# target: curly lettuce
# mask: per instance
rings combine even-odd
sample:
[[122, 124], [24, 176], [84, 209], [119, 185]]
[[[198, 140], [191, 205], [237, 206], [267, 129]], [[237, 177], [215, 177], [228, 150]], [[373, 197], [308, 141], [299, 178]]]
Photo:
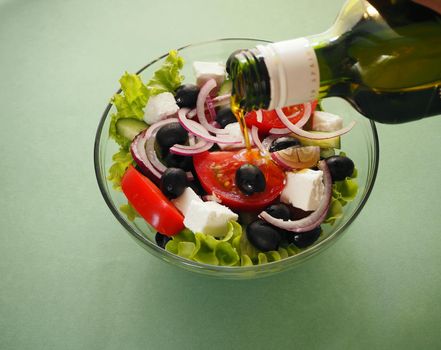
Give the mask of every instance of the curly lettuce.
[[129, 221], [134, 221], [136, 217], [141, 217], [137, 211], [135, 209], [130, 203], [126, 203], [128, 204], [121, 205], [120, 208], [121, 212], [123, 212], [127, 217]]
[[121, 149], [111, 157], [113, 162], [111, 166], [108, 171], [107, 179], [111, 182], [114, 189], [120, 191], [121, 191], [121, 180], [127, 168], [132, 164], [134, 165], [134, 161], [132, 156], [129, 150]]
[[180, 72], [184, 64], [183, 58], [179, 56], [177, 51], [170, 51], [162, 66], [155, 72], [151, 80], [144, 84], [139, 75], [126, 72], [119, 80], [122, 93], [116, 94], [112, 97], [111, 102], [116, 108], [117, 112], [111, 115], [111, 119], [109, 129], [109, 137], [113, 139], [120, 147], [119, 151], [112, 157], [113, 163], [109, 170], [108, 179], [116, 190], [121, 190], [120, 185], [122, 177], [129, 164], [133, 163], [133, 159], [129, 151], [131, 140], [128, 139], [117, 133], [116, 124], [119, 119], [126, 118], [133, 118], [142, 120], [144, 115], [144, 109], [150, 97], [163, 92], [174, 92], [179, 85], [181, 85], [184, 79]]
[[173, 237], [167, 244], [165, 249], [170, 252], [185, 258], [199, 262], [213, 265], [226, 266], [233, 266], [238, 265], [240, 258], [236, 247], [234, 246], [235, 238], [242, 234], [242, 227], [236, 222], [232, 221], [228, 223], [228, 232], [226, 236], [223, 240], [219, 240], [209, 235], [201, 233], [194, 233], [187, 229], [182, 230], [179, 234]]
[[167, 251], [185, 258], [202, 263], [221, 266], [248, 266], [257, 265], [280, 260], [296, 254], [301, 250], [291, 244], [286, 247], [280, 247], [277, 251], [261, 252], [252, 246], [248, 241], [241, 225], [234, 221], [228, 222], [228, 231], [226, 235], [223, 239], [217, 239], [212, 236], [201, 233], [194, 233], [188, 229], [183, 230], [169, 241], [165, 247]]

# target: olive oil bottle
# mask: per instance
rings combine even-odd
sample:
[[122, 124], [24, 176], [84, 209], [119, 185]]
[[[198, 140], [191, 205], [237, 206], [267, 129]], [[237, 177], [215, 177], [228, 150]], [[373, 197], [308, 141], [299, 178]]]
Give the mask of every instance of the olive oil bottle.
[[233, 53], [228, 60], [227, 69], [233, 84], [233, 100], [244, 110], [261, 109], [272, 109], [327, 97], [340, 97], [346, 99], [361, 113], [369, 118], [382, 123], [402, 123], [434, 115], [441, 114], [441, 15], [435, 11], [409, 0], [348, 0], [342, 9], [334, 25], [327, 31], [318, 35], [263, 45]]

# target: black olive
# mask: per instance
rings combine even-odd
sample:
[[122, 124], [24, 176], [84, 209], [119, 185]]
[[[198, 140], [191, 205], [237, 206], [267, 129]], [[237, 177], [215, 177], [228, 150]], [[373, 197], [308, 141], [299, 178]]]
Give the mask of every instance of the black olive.
[[292, 243], [299, 248], [305, 248], [312, 245], [315, 241], [316, 242], [319, 237], [321, 233], [321, 227], [319, 226], [310, 231], [299, 233], [290, 232], [286, 231], [284, 235], [284, 238], [290, 243]]
[[178, 155], [171, 153], [166, 153], [163, 157], [163, 162], [167, 167], [172, 168], [179, 168], [185, 170], [183, 171], [188, 171], [192, 170], [193, 166], [193, 164], [192, 157], [188, 156], [184, 156]]
[[169, 148], [176, 144], [183, 144], [187, 143], [188, 139], [188, 134], [186, 130], [177, 122], [175, 123], [170, 123], [165, 125], [159, 129], [156, 135], [156, 141], [161, 150], [164, 154], [168, 152]]
[[[161, 190], [167, 197], [171, 199], [179, 197], [184, 191], [187, 186], [188, 188], [188, 182], [186, 173], [184, 170], [177, 168], [169, 168], [161, 175], [161, 182], [160, 186]], [[156, 205], [153, 202], [152, 205]]]
[[341, 156], [332, 156], [325, 159], [330, 172], [333, 181], [339, 181], [343, 180], [347, 177], [352, 175], [354, 170], [354, 163], [350, 158]]
[[273, 250], [277, 250], [281, 241], [281, 235], [278, 229], [262, 220], [259, 219], [253, 222], [246, 227], [246, 231], [247, 237], [250, 243], [256, 248], [264, 252]]
[[271, 205], [264, 210], [273, 217], [287, 221], [291, 219], [291, 211], [289, 206], [283, 203], [277, 203], [279, 204], [275, 204]]
[[274, 140], [271, 144], [269, 148], [269, 152], [274, 152], [282, 150], [291, 147], [297, 146], [301, 146], [301, 144], [299, 140], [293, 137], [289, 136], [284, 136], [286, 137], [281, 137]]
[[229, 75], [230, 73], [230, 67], [231, 63], [234, 58], [236, 54], [237, 54], [244, 50], [242, 49], [238, 49], [234, 51], [233, 51], [228, 58], [226, 62], [226, 70]]
[[196, 85], [192, 84], [185, 84], [178, 87], [175, 94], [175, 98], [177, 105], [181, 108], [187, 107], [188, 108], [192, 108], [196, 106], [197, 99], [200, 89]]
[[260, 169], [256, 166], [251, 164], [243, 164], [236, 172], [235, 178], [235, 182], [237, 186], [244, 194], [248, 195], [252, 195], [253, 193], [262, 192], [265, 190], [266, 185], [266, 181], [264, 175]]
[[215, 118], [217, 123], [224, 129], [226, 125], [237, 122], [237, 120], [233, 113], [229, 107], [222, 107], [217, 113]]
[[171, 237], [169, 237], [158, 232], [157, 234], [156, 232], [155, 238], [156, 244], [160, 247], [164, 249], [167, 243], [167, 242], [171, 240]]

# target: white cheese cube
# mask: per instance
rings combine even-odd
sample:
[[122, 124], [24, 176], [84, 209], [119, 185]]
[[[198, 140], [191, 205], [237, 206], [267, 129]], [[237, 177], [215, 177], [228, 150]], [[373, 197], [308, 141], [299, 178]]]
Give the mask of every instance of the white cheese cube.
[[173, 203], [184, 216], [188, 214], [188, 210], [192, 201], [196, 201], [202, 203], [203, 203], [203, 200], [194, 192], [192, 188], [188, 187], [187, 187], [182, 194], [182, 195], [176, 198], [171, 200]]
[[[228, 137], [235, 140], [240, 140], [241, 142], [242, 143], [232, 144], [226, 144], [218, 143], [219, 147], [223, 150], [239, 148], [243, 148], [245, 147], [245, 143], [243, 135], [240, 126], [241, 125], [237, 122], [234, 123], [231, 123], [225, 126], [224, 131], [225, 129], [228, 133]], [[248, 128], [248, 136], [249, 134], [251, 144], [253, 144], [251, 137], [251, 132]]]
[[164, 92], [154, 96], [150, 97], [145, 108], [144, 115], [144, 119], [146, 123], [150, 125], [161, 120], [165, 119], [169, 116], [174, 115], [179, 109], [179, 108], [172, 93], [168, 92]]
[[312, 122], [312, 131], [320, 131], [329, 132], [338, 130], [343, 128], [343, 118], [334, 114], [326, 112], [321, 111], [317, 111], [313, 113]]
[[300, 171], [287, 173], [286, 184], [281, 194], [281, 201], [292, 205], [305, 211], [313, 211], [318, 209], [324, 194], [323, 173], [321, 170], [304, 169]]
[[196, 82], [198, 86], [202, 86], [205, 82], [212, 78], [216, 80], [217, 86], [221, 85], [225, 79], [226, 75], [226, 71], [225, 64], [218, 62], [208, 62], [194, 61], [193, 64], [193, 68], [196, 78]]
[[196, 233], [196, 232], [208, 234], [217, 237], [223, 237], [227, 232], [227, 223], [231, 220], [238, 220], [238, 215], [233, 212], [227, 207], [213, 201], [201, 202], [194, 200], [192, 200], [185, 216], [184, 221], [184, 225], [189, 229]]
[[172, 201], [176, 208], [180, 209], [179, 210], [184, 216], [187, 215], [191, 202], [194, 201], [202, 203], [204, 202], [193, 190], [191, 187], [187, 187], [184, 192], [178, 198], [172, 199]]

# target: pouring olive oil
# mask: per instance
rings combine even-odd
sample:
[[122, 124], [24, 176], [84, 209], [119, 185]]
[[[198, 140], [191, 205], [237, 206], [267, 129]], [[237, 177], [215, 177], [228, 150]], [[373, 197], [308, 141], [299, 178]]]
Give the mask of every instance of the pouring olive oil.
[[233, 84], [233, 100], [237, 110], [272, 109], [328, 97], [340, 97], [346, 99], [362, 114], [373, 120], [384, 123], [401, 123], [441, 114], [441, 15], [435, 11], [409, 0], [348, 0], [342, 9], [334, 25], [327, 31], [318, 35], [264, 45], [234, 53], [230, 57], [227, 69]]

